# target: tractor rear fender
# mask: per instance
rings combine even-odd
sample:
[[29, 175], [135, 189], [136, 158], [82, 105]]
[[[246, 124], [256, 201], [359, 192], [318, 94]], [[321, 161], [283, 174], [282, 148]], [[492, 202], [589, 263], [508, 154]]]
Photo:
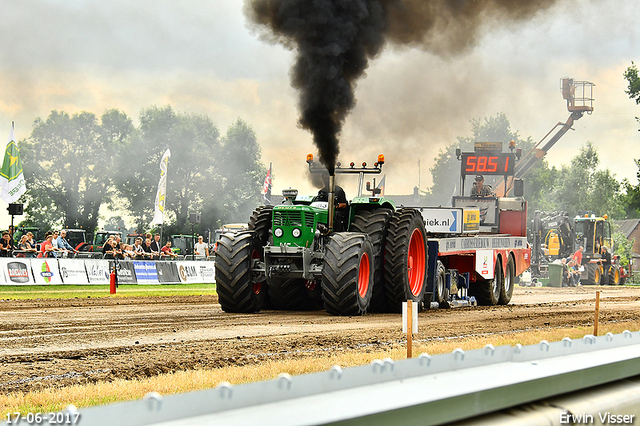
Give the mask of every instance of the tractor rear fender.
[[396, 208], [395, 203], [390, 199], [385, 198], [381, 197], [356, 197], [351, 201], [349, 217], [349, 223], [352, 223], [354, 217], [359, 211], [366, 210], [370, 210], [382, 207], [383, 208], [388, 208], [395, 212]]

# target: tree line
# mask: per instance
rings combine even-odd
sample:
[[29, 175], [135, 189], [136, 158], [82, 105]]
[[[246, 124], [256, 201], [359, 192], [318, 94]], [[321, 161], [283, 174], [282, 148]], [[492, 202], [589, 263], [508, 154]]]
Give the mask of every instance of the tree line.
[[[153, 106], [141, 110], [138, 127], [124, 112], [114, 109], [105, 111], [100, 118], [89, 112], [81, 112], [71, 115], [62, 111], [52, 111], [46, 119], [36, 119], [30, 136], [18, 144], [28, 189], [22, 201], [26, 203], [25, 216], [20, 225], [49, 229], [64, 227], [85, 229], [91, 233], [97, 228], [102, 206], [128, 213], [134, 219], [136, 232], [149, 231], [160, 173], [159, 162], [166, 149], [172, 150], [167, 175], [167, 188], [164, 233], [190, 233], [192, 229], [188, 219], [190, 213], [201, 213], [201, 223], [193, 231], [203, 233], [208, 229], [212, 230], [224, 223], [246, 221], [253, 209], [261, 203], [261, 189], [266, 170], [260, 159], [261, 150], [252, 127], [240, 118], [229, 126], [224, 136], [209, 116], [177, 112], [170, 106], [159, 107]], [[121, 217], [109, 218], [108, 225], [125, 225]]]

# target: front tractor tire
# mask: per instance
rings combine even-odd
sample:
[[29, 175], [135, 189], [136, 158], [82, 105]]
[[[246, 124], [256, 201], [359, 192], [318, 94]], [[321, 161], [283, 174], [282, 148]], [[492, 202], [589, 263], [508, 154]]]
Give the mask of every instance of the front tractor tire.
[[587, 263], [585, 266], [585, 270], [582, 275], [581, 280], [581, 285], [600, 285], [601, 280], [602, 276], [602, 270], [600, 265], [595, 263]]
[[272, 215], [273, 205], [263, 205], [265, 206], [260, 206], [253, 211], [248, 223], [248, 229], [255, 232], [262, 242], [263, 246], [267, 244], [272, 226]]
[[419, 304], [423, 301], [427, 278], [427, 253], [426, 234], [423, 219], [420, 213], [414, 209], [400, 209], [393, 214], [389, 222], [385, 254], [384, 274], [385, 280], [385, 292], [388, 309], [392, 312], [401, 312], [403, 302], [410, 300]]
[[216, 287], [220, 305], [225, 312], [234, 313], [249, 313], [258, 312], [266, 301], [266, 283], [257, 279], [252, 273], [252, 267], [255, 262], [262, 260], [262, 247], [260, 239], [256, 233], [250, 231], [236, 234], [223, 234], [218, 241], [215, 266], [216, 270]]
[[373, 261], [373, 283], [372, 296], [369, 310], [373, 312], [384, 312], [386, 307], [384, 284], [384, 267], [383, 269], [385, 247], [388, 225], [392, 212], [389, 208], [375, 208], [370, 211], [368, 210], [359, 211], [354, 217], [349, 230], [352, 232], [358, 232], [366, 234], [370, 237], [373, 249], [374, 258]]
[[334, 315], [343, 315], [348, 316], [365, 314], [369, 307], [371, 299], [373, 286], [374, 264], [373, 248], [369, 236], [358, 233], [344, 232], [333, 234], [329, 239], [326, 248], [322, 273], [322, 297], [327, 312]]

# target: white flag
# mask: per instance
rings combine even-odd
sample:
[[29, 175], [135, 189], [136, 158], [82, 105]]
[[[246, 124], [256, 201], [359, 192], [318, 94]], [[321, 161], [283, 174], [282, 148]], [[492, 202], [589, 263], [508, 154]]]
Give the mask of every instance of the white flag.
[[8, 203], [15, 203], [22, 194], [26, 192], [26, 184], [24, 178], [23, 171], [18, 148], [15, 139], [13, 121], [12, 123], [8, 143], [6, 146], [2, 167], [0, 170], [0, 198]]
[[160, 170], [161, 170], [157, 193], [155, 203], [154, 215], [153, 219], [152, 224], [163, 224], [164, 220], [164, 216], [166, 193], [166, 176], [169, 158], [171, 154], [169, 149], [167, 149], [162, 158], [160, 164]]

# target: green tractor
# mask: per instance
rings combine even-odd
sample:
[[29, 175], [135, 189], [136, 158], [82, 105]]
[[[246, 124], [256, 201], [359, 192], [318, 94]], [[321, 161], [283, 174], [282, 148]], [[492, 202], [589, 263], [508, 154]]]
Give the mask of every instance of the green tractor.
[[[258, 311], [263, 308], [290, 310], [313, 310], [324, 306], [328, 313], [336, 315], [360, 315], [370, 311], [385, 311], [400, 312], [404, 301], [410, 300], [421, 304], [425, 293], [427, 274], [427, 242], [423, 220], [420, 212], [414, 209], [397, 209], [392, 201], [379, 196], [380, 189], [365, 187], [373, 194], [362, 196], [364, 174], [381, 172], [385, 157], [380, 155], [372, 168], [367, 168], [365, 163], [358, 169], [352, 162], [348, 168], [336, 167], [334, 174], [328, 177], [327, 198], [323, 201], [321, 196], [300, 196], [296, 190], [283, 190], [284, 204], [260, 206], [254, 211], [248, 223], [249, 231], [223, 234], [219, 240], [216, 252], [216, 278], [219, 301], [224, 311], [245, 313]], [[335, 174], [358, 174], [359, 180], [358, 196], [344, 206], [335, 202]], [[307, 159], [311, 173], [326, 173], [326, 168], [313, 162], [313, 156], [309, 155]]]

